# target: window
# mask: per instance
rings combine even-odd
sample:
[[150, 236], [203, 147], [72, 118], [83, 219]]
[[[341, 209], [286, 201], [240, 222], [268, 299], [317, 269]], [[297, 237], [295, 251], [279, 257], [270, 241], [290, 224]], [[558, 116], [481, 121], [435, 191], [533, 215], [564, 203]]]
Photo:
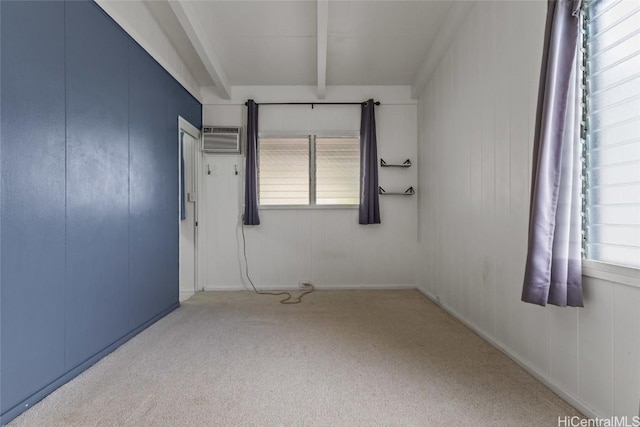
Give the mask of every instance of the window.
[[316, 184], [316, 203], [324, 205], [329, 204], [341, 204], [346, 205], [359, 203], [359, 185], [360, 151], [358, 138], [316, 138], [316, 154], [315, 158], [316, 162], [315, 168], [316, 174], [315, 180]]
[[584, 206], [585, 258], [598, 261], [632, 267], [640, 268], [640, 2], [624, 0], [590, 0], [585, 5], [585, 96], [585, 152], [584, 175], [585, 179]]
[[258, 147], [258, 170], [259, 204], [263, 206], [268, 205], [357, 205], [359, 201], [359, 170], [360, 164], [359, 137], [323, 137], [311, 135], [306, 137], [289, 137], [285, 138], [269, 137], [260, 137]]

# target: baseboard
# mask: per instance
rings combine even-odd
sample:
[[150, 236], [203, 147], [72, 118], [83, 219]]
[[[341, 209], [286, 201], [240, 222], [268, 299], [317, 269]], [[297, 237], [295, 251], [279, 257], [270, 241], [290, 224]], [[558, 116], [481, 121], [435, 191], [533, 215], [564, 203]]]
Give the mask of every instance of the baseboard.
[[157, 321], [179, 307], [180, 303], [176, 303], [160, 313], [108, 346], [58, 378], [13, 407], [9, 409], [4, 413], [0, 415], [0, 425], [5, 425], [34, 405], [58, 388], [71, 380], [96, 363], [104, 357]]
[[[314, 284], [315, 289], [320, 290], [415, 290], [417, 286], [410, 284], [351, 284], [347, 285], [339, 284], [328, 284], [318, 285]], [[206, 291], [234, 291], [253, 290], [249, 287], [235, 286], [223, 286], [209, 287], [205, 286], [203, 290]], [[279, 290], [288, 291], [298, 291], [302, 290], [298, 286], [288, 285], [286, 286], [259, 286], [258, 290], [273, 291]]]
[[195, 291], [179, 291], [179, 302], [181, 302], [185, 301], [194, 295], [195, 295]]
[[441, 302], [438, 297], [419, 287], [415, 288], [428, 299], [458, 320], [502, 353], [511, 359], [523, 369], [572, 406], [588, 418], [594, 419], [597, 418], [603, 419], [602, 415], [597, 414], [597, 412], [585, 404], [580, 399], [565, 391], [514, 353], [477, 327], [474, 323], [467, 320], [456, 311]]

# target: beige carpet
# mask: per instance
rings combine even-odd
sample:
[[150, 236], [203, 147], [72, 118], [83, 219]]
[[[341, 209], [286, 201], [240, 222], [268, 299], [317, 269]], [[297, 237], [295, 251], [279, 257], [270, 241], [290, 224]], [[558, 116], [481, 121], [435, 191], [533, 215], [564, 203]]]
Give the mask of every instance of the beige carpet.
[[10, 426], [99, 426], [116, 425], [149, 426], [277, 425], [364, 426], [380, 425], [439, 426], [557, 426], [557, 416], [578, 415], [571, 407], [487, 343], [416, 291], [319, 291], [306, 297], [302, 305], [278, 305], [277, 298], [244, 292], [199, 293], [179, 308], [17, 418]]

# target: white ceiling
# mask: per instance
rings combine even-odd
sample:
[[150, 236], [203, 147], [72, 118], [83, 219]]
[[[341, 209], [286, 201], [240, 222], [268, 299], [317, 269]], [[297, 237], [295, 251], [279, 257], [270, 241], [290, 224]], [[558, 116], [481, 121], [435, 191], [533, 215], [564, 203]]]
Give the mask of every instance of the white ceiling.
[[194, 2], [193, 5], [206, 29], [206, 35], [212, 42], [229, 80], [232, 85], [299, 85], [316, 84], [316, 1], [212, 1], [210, 2]]
[[331, 2], [329, 6], [329, 33], [327, 53], [327, 85], [398, 85], [411, 84], [437, 33], [440, 24], [451, 6], [451, 2], [433, 1], [347, 1], [343, 2]]
[[[453, 1], [403, 0], [388, 1], [370, 0], [348, 1], [334, 0], [328, 2], [328, 23], [325, 28], [318, 28], [318, 3], [314, 0], [274, 1], [168, 1], [148, 0], [147, 5], [166, 33], [201, 86], [211, 86], [217, 74], [222, 74], [229, 86], [262, 85], [317, 85], [323, 57], [319, 55], [318, 35], [326, 34], [326, 85], [408, 85], [413, 82], [441, 25], [450, 11]], [[177, 3], [190, 19], [175, 13]]]

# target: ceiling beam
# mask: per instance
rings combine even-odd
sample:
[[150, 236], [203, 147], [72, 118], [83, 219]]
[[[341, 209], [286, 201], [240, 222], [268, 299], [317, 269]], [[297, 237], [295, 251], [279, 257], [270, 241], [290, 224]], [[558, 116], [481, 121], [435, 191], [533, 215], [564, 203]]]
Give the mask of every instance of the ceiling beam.
[[455, 1], [440, 27], [436, 37], [429, 49], [426, 56], [413, 81], [412, 86], [412, 96], [414, 99], [419, 98], [437, 66], [441, 61], [449, 48], [459, 29], [469, 15], [475, 4], [475, 0], [469, 0], [465, 1]]
[[169, 5], [188, 37], [190, 41], [212, 79], [221, 98], [229, 100], [231, 96], [231, 87], [218, 56], [211, 42], [206, 36], [206, 30], [201, 23], [191, 4], [187, 1], [169, 1]]
[[319, 99], [324, 99], [326, 90], [327, 55], [328, 35], [328, 12], [329, 4], [328, 0], [317, 0], [317, 89], [318, 93], [317, 95]]

